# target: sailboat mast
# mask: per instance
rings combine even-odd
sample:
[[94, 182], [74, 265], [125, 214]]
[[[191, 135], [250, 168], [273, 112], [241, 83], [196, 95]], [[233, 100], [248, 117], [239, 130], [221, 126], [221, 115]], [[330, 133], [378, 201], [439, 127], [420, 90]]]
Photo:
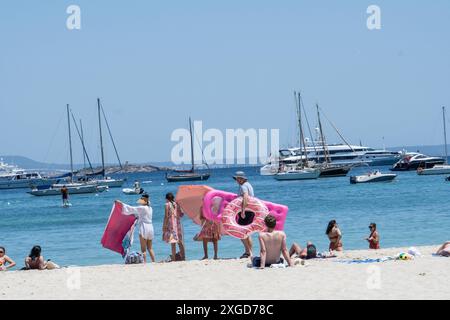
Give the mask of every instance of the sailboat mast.
[[79, 122], [80, 121], [81, 139], [83, 147], [83, 168], [86, 168], [86, 156], [84, 150], [85, 152], [84, 147], [84, 134], [82, 121], [80, 118]]
[[101, 113], [100, 100], [101, 99], [97, 98], [98, 112], [99, 131], [100, 137], [101, 156], [102, 166], [102, 174], [104, 178], [105, 176], [105, 167], [104, 154], [103, 141], [102, 132], [101, 117]]
[[324, 155], [325, 162], [328, 164], [330, 161], [327, 146], [326, 148], [326, 143], [325, 138], [323, 132], [320, 116], [319, 108], [318, 104], [316, 104], [317, 114], [319, 127], [320, 137], [322, 144]]
[[448, 164], [448, 157], [447, 142], [446, 125], [446, 117], [445, 106], [443, 106], [442, 108], [443, 116], [443, 120], [444, 134], [444, 138], [445, 156], [445, 163]]
[[190, 136], [191, 154], [191, 171], [194, 171], [194, 148], [193, 139], [192, 124], [190, 116], [189, 118], [189, 126]]
[[305, 163], [307, 167], [308, 165], [308, 160], [307, 153], [306, 144], [304, 136], [302, 124], [301, 109], [300, 103], [301, 99], [301, 94], [302, 93], [298, 92], [297, 106], [298, 118], [299, 123], [300, 139], [303, 146], [304, 153], [305, 157]]
[[66, 107], [67, 112], [68, 128], [69, 147], [70, 153], [70, 160], [71, 176], [72, 181], [73, 179], [73, 159], [72, 146], [71, 129], [70, 119], [69, 110], [69, 104], [67, 104]]

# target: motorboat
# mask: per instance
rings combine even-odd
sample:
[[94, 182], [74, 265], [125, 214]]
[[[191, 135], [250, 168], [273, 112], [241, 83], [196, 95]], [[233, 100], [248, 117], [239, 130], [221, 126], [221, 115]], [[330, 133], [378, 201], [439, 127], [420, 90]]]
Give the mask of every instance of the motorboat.
[[432, 168], [437, 165], [443, 165], [446, 161], [441, 157], [430, 156], [415, 152], [411, 153], [405, 153], [403, 158], [394, 165], [390, 170], [393, 171], [400, 171], [417, 170], [419, 167], [423, 169], [428, 169]]
[[450, 165], [446, 164], [441, 164], [443, 165], [434, 165], [434, 166], [430, 168], [424, 169], [420, 167], [417, 170], [417, 174], [420, 175], [435, 175], [450, 174]]
[[350, 183], [354, 184], [361, 183], [385, 182], [391, 181], [395, 179], [397, 175], [396, 174], [382, 173], [381, 172], [377, 170], [378, 171], [367, 173], [369, 174], [355, 176], [351, 176], [350, 179]]
[[274, 175], [275, 179], [280, 181], [289, 180], [301, 180], [316, 179], [320, 176], [321, 172], [319, 169], [315, 168], [305, 168], [301, 169], [291, 170], [280, 172]]
[[[66, 186], [69, 195], [80, 194], [99, 193], [103, 192], [109, 188], [105, 186], [86, 185], [80, 184], [82, 185], [78, 185]], [[62, 187], [51, 186], [46, 188], [35, 188], [28, 192], [30, 194], [36, 196], [54, 196], [61, 195], [61, 191]]]
[[131, 195], [137, 195], [142, 194], [144, 193], [144, 189], [142, 188], [137, 189], [135, 188], [125, 188], [121, 190], [124, 194]]
[[60, 180], [56, 178], [48, 178], [41, 176], [41, 174], [37, 172], [32, 172], [18, 171], [14, 173], [6, 174], [0, 176], [0, 189], [16, 189], [31, 188], [39, 186], [50, 185], [58, 182]]

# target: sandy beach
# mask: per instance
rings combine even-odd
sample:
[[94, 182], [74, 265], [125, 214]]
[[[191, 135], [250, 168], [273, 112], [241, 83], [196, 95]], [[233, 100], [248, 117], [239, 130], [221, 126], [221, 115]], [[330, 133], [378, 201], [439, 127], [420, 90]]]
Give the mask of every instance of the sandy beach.
[[262, 270], [247, 268], [248, 260], [224, 260], [192, 261], [173, 263], [159, 263], [143, 265], [107, 265], [87, 267], [72, 267], [48, 271], [13, 271], [0, 273], [0, 299], [177, 299], [334, 299], [450, 299], [450, 279], [448, 275], [450, 258], [436, 257], [431, 256], [438, 246], [418, 247], [423, 256], [410, 261], [391, 261], [371, 263], [341, 263], [336, 261], [354, 259], [377, 258], [394, 255], [408, 248], [394, 248], [375, 251], [363, 250], [344, 252], [340, 258], [309, 260], [303, 265], [282, 269], [269, 268]]

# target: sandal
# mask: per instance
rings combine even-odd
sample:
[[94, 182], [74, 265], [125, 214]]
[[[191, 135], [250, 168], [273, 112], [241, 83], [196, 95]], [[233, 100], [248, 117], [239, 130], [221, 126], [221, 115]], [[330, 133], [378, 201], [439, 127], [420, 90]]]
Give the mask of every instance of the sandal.
[[241, 255], [240, 259], [245, 259], [250, 257], [250, 254], [246, 253], [243, 253], [245, 254]]

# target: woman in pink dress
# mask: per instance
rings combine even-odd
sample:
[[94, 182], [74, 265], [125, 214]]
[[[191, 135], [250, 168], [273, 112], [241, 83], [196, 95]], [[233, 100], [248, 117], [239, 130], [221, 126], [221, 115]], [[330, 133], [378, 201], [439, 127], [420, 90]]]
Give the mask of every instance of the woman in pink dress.
[[167, 243], [171, 244], [171, 261], [177, 261], [176, 245], [178, 244], [180, 252], [179, 251], [180, 258], [177, 260], [185, 260], [185, 252], [183, 238], [183, 231], [181, 222], [181, 218], [183, 214], [179, 208], [178, 204], [174, 201], [174, 195], [171, 193], [167, 193], [166, 196], [165, 213], [163, 225], [163, 240]]

